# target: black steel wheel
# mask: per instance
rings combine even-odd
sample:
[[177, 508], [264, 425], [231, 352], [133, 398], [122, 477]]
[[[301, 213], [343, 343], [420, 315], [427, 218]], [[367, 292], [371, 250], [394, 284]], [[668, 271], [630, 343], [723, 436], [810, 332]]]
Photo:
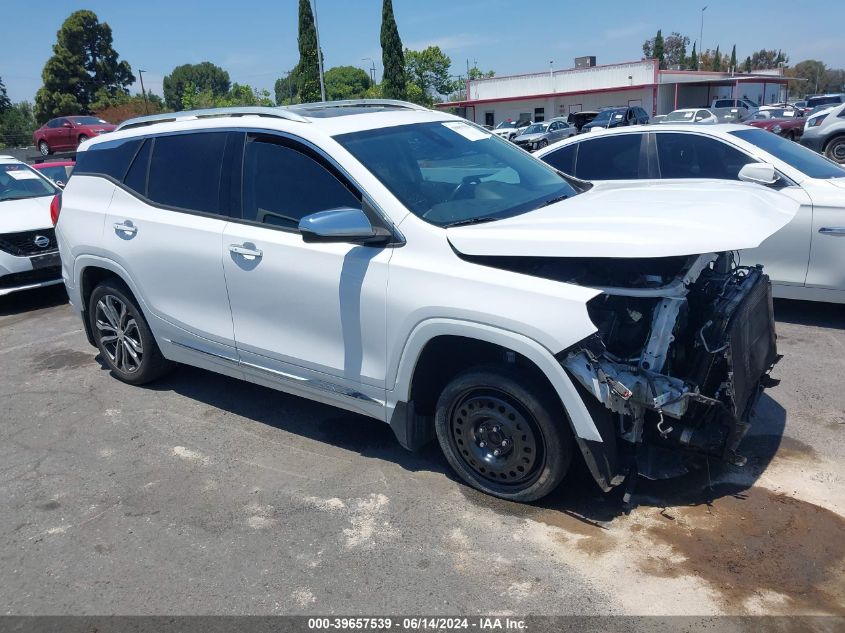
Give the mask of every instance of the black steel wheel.
[[143, 384], [159, 378], [171, 368], [172, 363], [164, 358], [133, 296], [123, 283], [115, 280], [108, 280], [101, 283], [92, 291], [88, 306], [91, 332], [104, 361], [109, 367], [115, 377], [130, 384]]
[[567, 472], [570, 460], [570, 432], [564, 414], [545, 387], [537, 387], [510, 368], [479, 367], [459, 374], [443, 390], [438, 403], [435, 422], [439, 443], [450, 464], [464, 481], [478, 489], [499, 497], [515, 501], [531, 501], [543, 497], [556, 487]]

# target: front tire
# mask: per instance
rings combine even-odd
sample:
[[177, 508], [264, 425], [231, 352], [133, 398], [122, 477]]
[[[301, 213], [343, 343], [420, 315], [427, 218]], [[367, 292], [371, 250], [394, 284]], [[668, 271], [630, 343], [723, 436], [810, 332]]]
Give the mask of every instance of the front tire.
[[845, 136], [839, 136], [830, 141], [825, 148], [824, 154], [828, 158], [840, 164], [845, 164]]
[[88, 307], [88, 317], [95, 342], [105, 362], [115, 377], [124, 382], [135, 385], [145, 384], [162, 376], [172, 368], [172, 363], [164, 358], [134, 298], [123, 283], [111, 280], [107, 280], [98, 285], [91, 294]]
[[547, 141], [549, 140], [543, 139], [538, 143], [538, 149], [542, 149], [548, 146], [549, 142]]
[[43, 156], [48, 156], [51, 152], [49, 145], [45, 140], [41, 140], [38, 144], [39, 153]]
[[511, 501], [528, 502], [542, 498], [554, 490], [568, 471], [572, 453], [571, 433], [559, 404], [549, 390], [537, 386], [509, 367], [476, 367], [458, 374], [443, 390], [437, 404], [435, 427], [440, 446], [450, 465], [464, 482], [485, 493]]

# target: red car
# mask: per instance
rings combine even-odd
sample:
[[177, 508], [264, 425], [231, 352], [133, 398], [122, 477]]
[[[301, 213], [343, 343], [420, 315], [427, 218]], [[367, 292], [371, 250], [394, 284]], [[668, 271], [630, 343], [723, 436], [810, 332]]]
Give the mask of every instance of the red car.
[[34, 132], [33, 141], [41, 154], [46, 156], [57, 151], [68, 151], [75, 150], [81, 142], [104, 133], [113, 131], [117, 127], [95, 116], [80, 115], [54, 118], [50, 120]]
[[804, 126], [806, 119], [802, 117], [783, 117], [782, 111], [774, 110], [767, 111], [759, 111], [743, 122], [746, 124], [767, 130], [794, 141], [798, 141], [803, 133]]
[[67, 160], [62, 161], [52, 161], [32, 164], [31, 167], [47, 177], [60, 187], [64, 187], [74, 168], [75, 162]]

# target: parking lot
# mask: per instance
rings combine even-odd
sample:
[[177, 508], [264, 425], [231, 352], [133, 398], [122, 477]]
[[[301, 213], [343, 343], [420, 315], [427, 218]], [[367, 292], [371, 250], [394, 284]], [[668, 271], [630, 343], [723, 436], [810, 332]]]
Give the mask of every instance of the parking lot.
[[579, 464], [557, 493], [539, 505], [512, 504], [479, 494], [454, 479], [435, 445], [415, 455], [399, 447], [386, 424], [186, 366], [149, 387], [131, 387], [112, 378], [89, 346], [60, 286], [11, 296], [0, 299], [0, 434], [0, 560], [5, 571], [0, 598], [7, 614], [113, 613], [254, 614], [361, 613], [486, 614], [845, 614], [845, 310], [840, 306], [783, 301], [775, 303], [781, 360], [773, 375], [782, 382], [764, 395], [753, 429], [740, 448], [750, 459], [745, 469], [712, 464], [710, 470], [671, 481], [641, 483], [631, 513], [622, 512], [621, 491], [602, 495]]

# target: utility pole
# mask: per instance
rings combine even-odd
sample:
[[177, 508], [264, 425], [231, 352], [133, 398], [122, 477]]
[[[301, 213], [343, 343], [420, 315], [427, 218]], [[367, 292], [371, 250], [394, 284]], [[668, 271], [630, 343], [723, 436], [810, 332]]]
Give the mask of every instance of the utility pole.
[[141, 85], [145, 109], [145, 114], [149, 114], [148, 102], [145, 90], [144, 88], [143, 77], [144, 70], [139, 69], [139, 77]]
[[704, 13], [708, 7], [706, 4], [701, 10], [701, 17], [700, 32], [699, 45], [698, 56], [700, 61], [703, 54], [704, 49], [703, 42], [703, 33]]
[[375, 65], [373, 59], [368, 57], [369, 58], [362, 58], [362, 61], [369, 61], [371, 62], [371, 66], [369, 70], [370, 75], [372, 84], [375, 85], [376, 82], [375, 79], [376, 70]]
[[316, 35], [318, 52], [318, 65], [321, 93], [321, 98], [324, 103], [326, 100], [326, 96], [323, 73], [323, 63], [322, 52], [320, 44], [319, 28], [317, 14], [317, 0], [312, 0]]

